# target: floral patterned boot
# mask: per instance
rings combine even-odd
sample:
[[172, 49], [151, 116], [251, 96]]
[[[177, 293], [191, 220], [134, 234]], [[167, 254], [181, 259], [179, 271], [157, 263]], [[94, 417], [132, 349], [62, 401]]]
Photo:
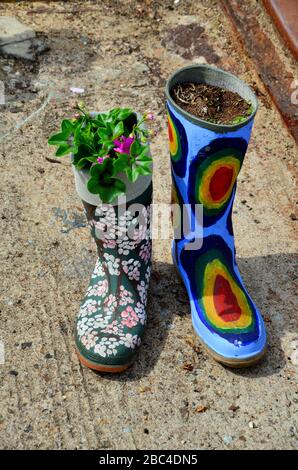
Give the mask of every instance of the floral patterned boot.
[[[129, 367], [133, 362], [144, 332], [147, 316], [146, 312], [147, 294], [151, 268], [151, 250], [150, 221], [152, 190], [152, 182], [146, 190], [136, 198], [128, 202], [126, 206], [102, 204], [98, 206], [83, 202], [92, 233], [97, 245], [98, 257], [89, 285], [86, 295], [82, 303], [77, 320], [75, 336], [77, 353], [81, 362], [88, 367], [95, 370], [107, 372], [121, 372]], [[140, 207], [140, 214], [136, 211], [136, 207]]]

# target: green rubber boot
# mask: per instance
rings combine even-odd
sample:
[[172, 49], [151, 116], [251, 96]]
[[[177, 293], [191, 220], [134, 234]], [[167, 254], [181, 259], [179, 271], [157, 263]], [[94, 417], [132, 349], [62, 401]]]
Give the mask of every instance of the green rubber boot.
[[77, 318], [75, 330], [75, 339], [77, 352], [80, 360], [85, 366], [98, 371], [109, 372], [122, 372], [133, 363], [144, 332], [147, 316], [146, 310], [147, 298], [147, 293], [151, 269], [151, 243], [150, 228], [152, 189], [151, 177], [140, 177], [136, 188], [130, 194], [140, 193], [132, 199], [129, 195], [126, 205], [91, 204], [85, 200], [89, 198], [79, 180], [81, 172], [75, 170], [76, 184], [79, 195], [84, 197], [83, 202], [86, 214], [98, 251], [98, 258], [84, 299]]

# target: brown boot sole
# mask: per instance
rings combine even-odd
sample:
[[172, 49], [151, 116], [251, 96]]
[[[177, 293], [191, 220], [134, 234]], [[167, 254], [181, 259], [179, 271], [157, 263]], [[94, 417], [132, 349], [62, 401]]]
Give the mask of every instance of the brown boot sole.
[[120, 373], [128, 369], [132, 364], [132, 363], [117, 366], [112, 366], [101, 364], [91, 362], [84, 358], [76, 349], [76, 353], [81, 363], [88, 368], [99, 372], [116, 373]]
[[267, 351], [267, 346], [259, 354], [248, 359], [239, 359], [227, 358], [218, 354], [203, 343], [196, 333], [196, 336], [204, 350], [215, 360], [225, 366], [232, 368], [246, 368], [251, 367], [255, 365], [261, 361], [264, 357]]

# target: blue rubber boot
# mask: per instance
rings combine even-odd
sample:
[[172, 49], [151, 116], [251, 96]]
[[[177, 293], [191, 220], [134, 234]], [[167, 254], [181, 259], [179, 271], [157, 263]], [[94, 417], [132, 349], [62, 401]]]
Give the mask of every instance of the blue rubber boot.
[[[179, 204], [182, 217], [174, 216], [174, 227], [175, 237], [172, 248], [173, 260], [187, 290], [190, 302], [193, 327], [201, 342], [212, 356], [221, 363], [231, 367], [245, 367], [256, 363], [264, 355], [266, 348], [266, 334], [263, 319], [244, 286], [237, 266], [232, 223], [232, 210], [236, 187], [237, 177], [241, 168], [249, 140], [257, 107], [257, 101], [254, 94], [246, 84], [236, 77], [219, 69], [203, 65], [195, 65], [178, 70], [169, 80], [166, 87], [169, 137], [171, 159], [173, 190], [173, 201]], [[221, 125], [201, 120], [191, 115], [179, 107], [171, 97], [170, 90], [176, 83], [185, 81], [205, 83], [234, 91], [252, 104], [253, 112], [245, 121], [230, 125]]]

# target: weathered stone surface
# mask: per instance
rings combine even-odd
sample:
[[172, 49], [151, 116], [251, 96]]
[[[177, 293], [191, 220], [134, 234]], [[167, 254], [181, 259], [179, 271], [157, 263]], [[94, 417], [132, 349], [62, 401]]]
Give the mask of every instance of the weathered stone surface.
[[47, 50], [47, 48], [42, 41], [36, 38], [32, 38], [34, 39], [21, 41], [22, 42], [11, 43], [1, 47], [0, 50], [3, 55], [13, 56], [12, 57], [33, 61], [37, 55]]
[[0, 16], [0, 46], [3, 46], [9, 44], [27, 40], [35, 37], [35, 31], [30, 28], [19, 21], [16, 18], [8, 16]]

